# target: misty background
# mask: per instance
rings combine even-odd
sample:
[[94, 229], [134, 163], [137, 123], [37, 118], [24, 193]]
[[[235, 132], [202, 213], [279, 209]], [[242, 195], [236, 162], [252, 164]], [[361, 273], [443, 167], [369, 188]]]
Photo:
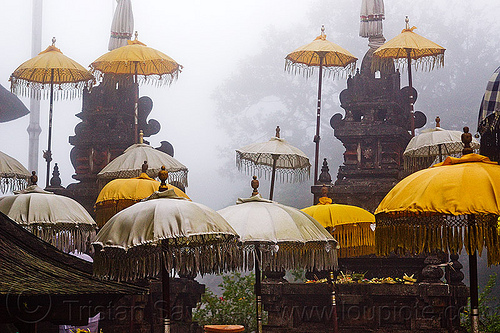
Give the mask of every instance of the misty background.
[[[185, 192], [194, 200], [217, 210], [235, 203], [237, 198], [251, 196], [250, 176], [238, 171], [235, 165], [235, 149], [254, 142], [266, 141], [273, 136], [276, 125], [281, 126], [281, 136], [307, 154], [313, 164], [317, 71], [309, 78], [284, 72], [284, 57], [297, 48], [312, 41], [320, 32], [321, 25], [325, 24], [327, 39], [347, 49], [358, 58], [358, 68], [368, 47], [368, 40], [358, 36], [361, 0], [256, 0], [249, 2], [214, 0], [210, 1], [192, 0], [180, 1], [132, 0], [135, 27], [142, 42], [169, 55], [184, 67], [177, 81], [168, 87], [140, 86], [140, 95], [150, 96], [154, 104], [150, 117], [159, 120], [162, 130], [148, 139], [155, 148], [165, 139], [174, 145], [176, 158], [189, 168], [189, 186]], [[445, 67], [428, 72], [415, 71], [412, 79], [419, 96], [414, 108], [427, 114], [427, 127], [435, 127], [434, 118], [440, 115], [442, 128], [459, 130], [468, 125], [475, 134], [479, 107], [489, 77], [500, 64], [498, 31], [500, 6], [499, 1], [385, 0], [384, 36], [388, 41], [402, 31], [406, 14], [410, 19], [410, 25], [418, 28], [415, 32], [445, 47]], [[63, 53], [86, 67], [107, 50], [115, 0], [43, 0], [42, 50], [49, 46], [53, 36], [57, 38], [56, 45]], [[0, 83], [9, 90], [8, 77], [21, 63], [31, 58], [31, 40], [32, 0], [12, 1], [0, 0], [0, 25], [4, 33], [0, 70]], [[74, 115], [81, 111], [81, 98], [69, 101], [63, 100], [54, 102], [53, 161], [59, 164], [63, 186], [75, 182], [71, 177], [74, 171], [69, 158], [70, 147], [68, 140], [79, 120]], [[328, 121], [334, 113], [343, 113], [337, 96], [346, 86], [346, 78], [326, 78], [323, 82], [323, 97], [320, 157], [327, 157], [333, 180], [343, 160], [343, 146], [334, 136]], [[28, 166], [28, 116], [0, 125], [0, 149]], [[276, 184], [274, 199], [301, 209], [312, 204], [310, 189], [312, 179], [299, 184]], [[40, 122], [42, 129], [40, 139], [39, 182], [44, 185], [45, 162], [40, 151], [47, 149], [48, 100], [42, 100]], [[260, 179], [260, 192], [267, 198], [269, 191], [269, 179]], [[407, 86], [406, 70], [402, 70], [401, 85]], [[28, 98], [21, 98], [28, 107]]]

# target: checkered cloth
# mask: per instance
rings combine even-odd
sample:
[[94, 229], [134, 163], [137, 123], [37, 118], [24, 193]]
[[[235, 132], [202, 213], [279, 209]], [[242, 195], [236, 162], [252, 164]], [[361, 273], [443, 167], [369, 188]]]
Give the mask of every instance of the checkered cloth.
[[488, 130], [492, 130], [500, 125], [500, 67], [498, 67], [493, 74], [487, 84], [486, 91], [484, 95], [482, 100], [481, 105], [479, 112], [478, 127], [478, 132], [483, 133]]

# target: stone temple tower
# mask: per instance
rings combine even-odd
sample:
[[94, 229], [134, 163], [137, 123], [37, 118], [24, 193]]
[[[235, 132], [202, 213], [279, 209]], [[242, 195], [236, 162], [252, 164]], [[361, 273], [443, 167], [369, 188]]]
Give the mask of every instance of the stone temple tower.
[[[341, 141], [345, 148], [343, 165], [339, 167], [336, 181], [329, 188], [329, 195], [335, 203], [351, 204], [373, 211], [387, 193], [403, 176], [403, 153], [410, 139], [411, 113], [409, 98], [409, 87], [400, 88], [400, 74], [390, 62], [382, 71], [373, 72], [371, 64], [374, 51], [384, 43], [385, 39], [382, 34], [383, 0], [367, 1], [363, 1], [360, 36], [369, 38], [369, 48], [362, 61], [361, 67], [354, 76], [348, 78], [347, 88], [340, 93], [341, 106], [345, 111], [345, 115], [335, 114], [330, 121], [335, 137]], [[322, 184], [320, 176], [320, 184], [311, 188], [317, 202]], [[425, 116], [419, 112], [416, 128], [425, 125]], [[367, 9], [373, 11], [367, 13], [366, 2], [375, 3]]]

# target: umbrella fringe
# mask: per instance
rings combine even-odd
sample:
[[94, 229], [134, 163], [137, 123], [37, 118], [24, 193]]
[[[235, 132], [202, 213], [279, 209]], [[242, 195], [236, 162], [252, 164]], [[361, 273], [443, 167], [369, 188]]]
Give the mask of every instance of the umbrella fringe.
[[76, 250], [83, 253], [87, 253], [92, 252], [91, 242], [96, 238], [96, 229], [94, 225], [82, 224], [72, 224], [62, 223], [55, 225], [51, 223], [49, 224], [33, 224], [27, 225], [19, 224], [24, 228], [43, 240], [49, 243], [60, 250], [67, 253], [72, 252]]
[[[291, 242], [275, 244], [259, 244], [259, 249], [262, 260], [261, 266], [263, 270], [272, 271], [279, 271], [290, 270], [299, 268], [303, 268], [307, 270], [336, 270], [338, 267], [338, 261], [335, 241], [327, 242], [315, 242], [299, 243]], [[253, 270], [255, 263], [255, 248], [256, 244], [246, 244], [243, 248], [243, 267], [247, 270]]]
[[[100, 191], [109, 181], [119, 178], [132, 178], [139, 177], [142, 171], [138, 169], [136, 170], [121, 170], [113, 172], [107, 172], [104, 174], [98, 174], [98, 184]], [[178, 170], [169, 170], [168, 178], [167, 182], [170, 183], [177, 182], [181, 184], [185, 187], [188, 187], [188, 169], [180, 169]], [[161, 169], [148, 169], [146, 173], [151, 178], [158, 180], [158, 173]]]
[[[436, 150], [439, 148], [432, 149], [429, 146], [428, 154], [425, 156], [421, 154], [416, 155], [411, 152], [405, 153], [403, 156], [404, 168], [405, 172], [409, 173], [413, 173], [418, 171], [429, 167], [440, 162], [439, 159], [439, 154]], [[458, 158], [462, 157], [463, 143], [457, 143], [460, 147], [459, 152], [455, 153], [442, 152], [442, 161], [444, 161], [446, 157], [450, 156]], [[475, 154], [479, 153], [479, 147], [472, 150]], [[451, 148], [449, 151], [453, 151]]]
[[326, 228], [339, 245], [338, 256], [341, 258], [361, 256], [374, 254], [376, 250], [375, 245], [375, 234], [371, 227], [371, 223], [355, 223], [357, 224], [337, 225], [332, 231], [332, 228]]
[[95, 220], [99, 228], [102, 228], [107, 221], [113, 216], [117, 213], [126, 208], [131, 206], [136, 203], [143, 199], [132, 200], [134, 199], [120, 199], [118, 200], [108, 200], [96, 203], [94, 207], [95, 215], [96, 216]]
[[[356, 62], [351, 62], [344, 67], [338, 66], [331, 66], [323, 65], [323, 77], [334, 78], [332, 79], [344, 78], [348, 75], [352, 75], [356, 67]], [[311, 77], [318, 66], [312, 66], [305, 64], [301, 63], [297, 63], [289, 59], [285, 59], [285, 66], [284, 70], [289, 73], [296, 75], [302, 75], [307, 78]]]
[[[276, 168], [277, 180], [282, 183], [297, 183], [302, 182], [310, 178], [310, 171], [311, 165], [308, 163], [302, 163], [302, 166], [295, 168]], [[236, 165], [239, 171], [243, 171], [245, 173], [249, 175], [255, 175], [259, 178], [270, 179], [272, 172], [272, 166], [261, 164], [255, 164], [253, 161], [246, 159], [245, 154], [237, 153], [236, 160]], [[268, 154], [270, 159], [271, 154]]]
[[474, 226], [469, 227], [467, 214], [458, 216], [427, 213], [419, 213], [403, 212], [405, 213], [391, 214], [382, 213], [376, 215], [377, 225], [375, 232], [376, 251], [378, 255], [386, 256], [392, 253], [402, 254], [407, 253], [419, 254], [440, 251], [459, 254], [464, 247], [469, 255], [476, 251], [481, 256], [484, 246], [487, 250], [487, 260], [488, 266], [500, 264], [500, 251], [499, 216], [494, 214], [475, 214]]
[[[12, 79], [11, 88], [11, 92], [17, 95], [38, 99], [36, 100], [47, 99], [50, 97], [50, 83], [29, 82], [23, 79]], [[93, 83], [93, 79], [79, 82], [74, 82], [54, 83], [53, 94], [55, 100], [63, 100], [79, 98], [82, 96], [84, 89], [90, 89]]]
[[[164, 74], [160, 75], [156, 74], [144, 75], [138, 74], [137, 77], [139, 85], [145, 84], [152, 85], [159, 87], [169, 85], [179, 78], [177, 77], [181, 71], [181, 66], [174, 72], [170, 74]], [[106, 73], [96, 69], [92, 68], [92, 65], [90, 65], [92, 74], [93, 74], [98, 82], [102, 82], [105, 75], [107, 79], [113, 80], [120, 85], [130, 85], [131, 80], [135, 77], [133, 72], [120, 74]]]
[[155, 243], [135, 247], [126, 251], [122, 248], [107, 246], [103, 249], [101, 244], [95, 244], [94, 274], [102, 278], [121, 281], [131, 281], [151, 277], [156, 277], [160, 274], [162, 262], [164, 262], [167, 271], [172, 271], [185, 276], [194, 276], [214, 273], [218, 274], [243, 268], [243, 258], [234, 235], [220, 234], [206, 234], [193, 236], [188, 238], [178, 238], [168, 239]]
[[24, 189], [28, 186], [28, 181], [29, 177], [25, 175], [11, 174], [7, 174], [3, 173], [5, 174], [0, 175], [0, 189], [1, 193], [5, 193], [23, 190]]
[[[395, 64], [398, 69], [403, 70], [407, 69], [408, 65], [406, 57], [401, 58], [383, 57], [379, 57], [374, 55], [372, 60], [371, 67], [372, 71], [382, 71], [393, 70], [392, 67]], [[436, 68], [444, 67], [444, 50], [443, 53], [435, 55], [429, 56], [424, 55], [417, 59], [412, 59], [412, 65], [415, 70], [430, 71]], [[387, 59], [393, 59], [394, 62], [387, 61]]]

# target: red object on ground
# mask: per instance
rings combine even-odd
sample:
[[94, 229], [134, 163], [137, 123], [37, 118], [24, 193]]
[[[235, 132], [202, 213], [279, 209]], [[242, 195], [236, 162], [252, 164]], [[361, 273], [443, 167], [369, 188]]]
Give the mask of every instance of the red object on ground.
[[206, 325], [205, 324], [204, 329], [206, 333], [211, 333], [226, 332], [224, 333], [231, 332], [244, 332], [245, 328], [241, 325]]

